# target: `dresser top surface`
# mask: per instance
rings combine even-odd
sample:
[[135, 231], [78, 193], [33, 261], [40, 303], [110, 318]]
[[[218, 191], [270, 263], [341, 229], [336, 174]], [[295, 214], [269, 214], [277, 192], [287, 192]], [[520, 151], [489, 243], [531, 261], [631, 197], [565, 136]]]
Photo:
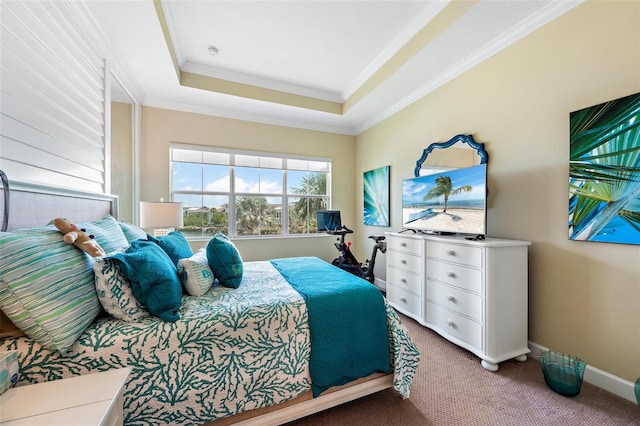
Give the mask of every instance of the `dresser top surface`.
[[400, 232], [384, 232], [387, 236], [430, 241], [454, 244], [462, 244], [483, 247], [503, 247], [526, 246], [531, 245], [531, 242], [522, 240], [503, 239], [499, 238], [473, 239], [466, 239], [474, 237], [456, 235], [452, 236], [445, 236], [420, 233]]

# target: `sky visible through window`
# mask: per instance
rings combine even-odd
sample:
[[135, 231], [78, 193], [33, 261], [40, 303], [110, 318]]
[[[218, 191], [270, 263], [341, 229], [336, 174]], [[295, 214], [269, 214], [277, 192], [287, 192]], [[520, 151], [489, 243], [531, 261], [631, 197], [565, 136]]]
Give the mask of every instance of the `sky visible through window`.
[[[190, 155], [189, 161], [175, 161], [175, 152], [172, 163], [172, 199], [183, 203], [185, 214], [185, 227], [184, 232], [192, 236], [201, 236], [216, 232], [222, 232], [230, 236], [245, 235], [301, 234], [315, 232], [315, 211], [328, 206], [327, 181], [331, 164], [325, 161], [288, 160], [281, 158], [244, 155], [236, 155], [236, 165], [199, 163], [197, 153], [177, 149], [179, 155]], [[263, 163], [267, 167], [258, 167]]]

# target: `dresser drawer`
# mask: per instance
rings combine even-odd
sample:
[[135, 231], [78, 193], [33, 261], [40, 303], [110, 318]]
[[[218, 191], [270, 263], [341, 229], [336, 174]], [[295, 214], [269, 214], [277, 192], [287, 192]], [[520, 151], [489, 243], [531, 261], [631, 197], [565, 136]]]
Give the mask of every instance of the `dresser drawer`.
[[422, 256], [422, 253], [424, 245], [424, 240], [418, 239], [404, 238], [391, 236], [387, 236], [387, 246], [388, 250], [396, 251], [411, 254], [418, 256]]
[[482, 257], [482, 248], [452, 244], [443, 243], [430, 241], [428, 244], [428, 257], [449, 262], [480, 268], [483, 266]]
[[387, 263], [389, 267], [393, 267], [404, 270], [416, 273], [417, 274], [421, 274], [423, 269], [422, 267], [423, 261], [421, 257], [409, 254], [393, 251], [388, 250], [386, 255], [387, 257]]
[[395, 307], [406, 312], [416, 318], [422, 318], [422, 298], [417, 296], [414, 294], [396, 286], [392, 285], [387, 285], [387, 300]]
[[472, 291], [482, 295], [482, 271], [480, 270], [462, 266], [434, 260], [427, 260], [427, 279], [433, 279], [451, 285]]
[[475, 348], [482, 350], [482, 328], [480, 324], [441, 307], [428, 301], [427, 306], [427, 322], [431, 324], [436, 328], [446, 333], [470, 344]]
[[430, 301], [448, 309], [471, 318], [480, 323], [483, 323], [482, 308], [482, 299], [479, 295], [461, 290], [433, 281], [429, 281], [427, 285], [427, 299]]
[[419, 275], [400, 269], [391, 266], [387, 271], [387, 285], [392, 285], [414, 294], [419, 297], [422, 297], [423, 291], [422, 279]]

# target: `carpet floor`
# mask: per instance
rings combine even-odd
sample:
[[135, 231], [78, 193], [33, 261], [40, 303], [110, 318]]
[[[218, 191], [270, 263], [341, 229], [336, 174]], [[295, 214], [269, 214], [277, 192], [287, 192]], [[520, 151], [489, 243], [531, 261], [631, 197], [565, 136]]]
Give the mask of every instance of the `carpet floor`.
[[531, 357], [525, 362], [511, 360], [500, 363], [498, 372], [490, 372], [481, 367], [479, 358], [405, 316], [401, 316], [405, 325], [409, 330], [421, 354], [421, 361], [411, 388], [411, 398], [404, 400], [393, 390], [386, 390], [304, 418], [287, 424], [291, 426], [351, 425], [378, 426], [404, 425], [411, 426], [461, 426], [506, 425], [601, 426], [640, 425], [640, 406], [587, 383], [583, 383], [580, 393], [574, 397], [564, 397], [554, 392], [545, 384], [539, 362]]

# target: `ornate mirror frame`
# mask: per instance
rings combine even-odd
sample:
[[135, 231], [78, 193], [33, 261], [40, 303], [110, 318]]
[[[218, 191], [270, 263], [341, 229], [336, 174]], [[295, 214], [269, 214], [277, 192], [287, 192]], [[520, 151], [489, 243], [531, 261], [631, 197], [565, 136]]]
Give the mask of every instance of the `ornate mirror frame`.
[[424, 162], [429, 154], [435, 149], [441, 149], [448, 148], [459, 142], [469, 145], [471, 148], [475, 149], [477, 154], [480, 158], [480, 164], [484, 164], [488, 162], [488, 154], [484, 148], [484, 143], [479, 143], [474, 140], [472, 135], [464, 135], [460, 134], [455, 136], [446, 142], [439, 142], [433, 143], [423, 150], [423, 153], [416, 163], [416, 166], [414, 170], [414, 176], [417, 177], [421, 176], [420, 171]]

